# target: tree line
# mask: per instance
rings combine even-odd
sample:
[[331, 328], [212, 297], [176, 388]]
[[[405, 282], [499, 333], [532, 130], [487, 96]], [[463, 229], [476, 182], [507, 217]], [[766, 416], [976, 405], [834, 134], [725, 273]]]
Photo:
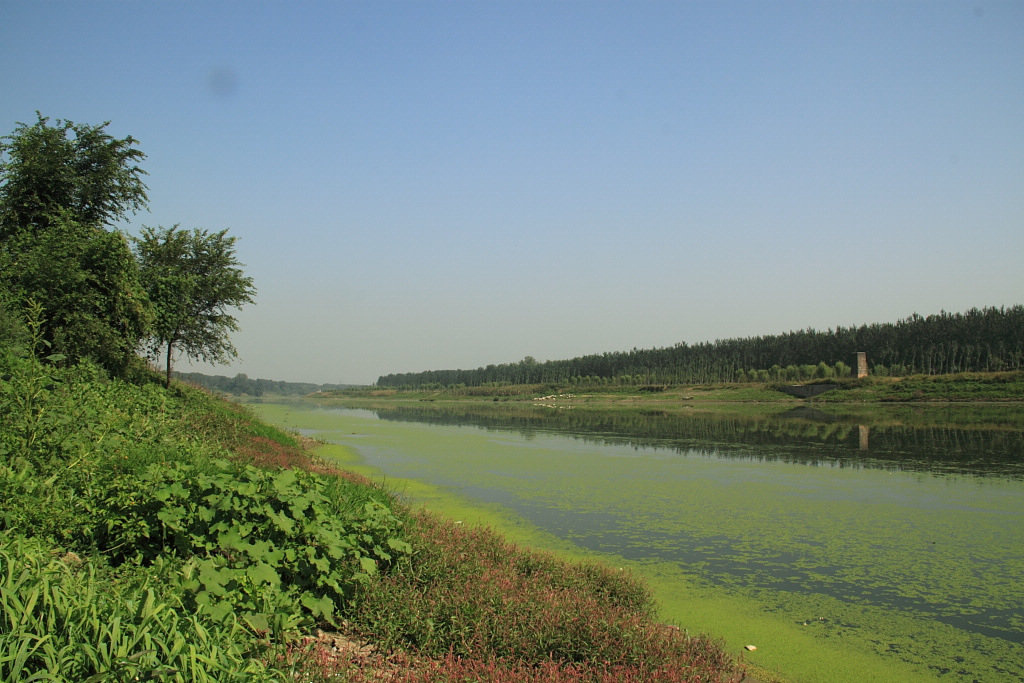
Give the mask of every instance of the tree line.
[[1024, 369], [1024, 304], [1007, 307], [974, 308], [962, 313], [915, 314], [894, 323], [877, 323], [823, 330], [808, 329], [779, 334], [721, 340], [691, 345], [682, 342], [671, 347], [591, 354], [570, 359], [539, 362], [529, 356], [518, 362], [481, 367], [474, 370], [441, 370], [383, 375], [376, 381], [379, 387], [416, 389], [513, 384], [609, 384], [624, 385], [695, 384], [754, 381], [801, 381], [851, 375], [858, 351], [866, 353], [872, 375], [941, 374], [963, 372], [982, 372]]
[[238, 327], [230, 309], [254, 301], [253, 280], [242, 273], [235, 251], [236, 238], [219, 231], [173, 227], [144, 227], [138, 237], [130, 237], [114, 227], [149, 205], [141, 162], [146, 158], [133, 137], [115, 138], [105, 130], [109, 123], [92, 125], [49, 119], [38, 112], [34, 124], [19, 123], [11, 134], [0, 138], [0, 344], [25, 349], [54, 363], [94, 362], [113, 375], [122, 376], [139, 367], [140, 353], [152, 359], [164, 356], [168, 386], [176, 351], [196, 360], [219, 363], [237, 354], [228, 335]]
[[246, 395], [259, 397], [265, 395], [288, 396], [304, 396], [315, 392], [338, 391], [353, 386], [345, 384], [321, 384], [302, 382], [292, 382], [249, 377], [244, 373], [239, 373], [232, 377], [191, 372], [189, 373], [173, 372], [174, 378], [214, 391], [237, 396]]

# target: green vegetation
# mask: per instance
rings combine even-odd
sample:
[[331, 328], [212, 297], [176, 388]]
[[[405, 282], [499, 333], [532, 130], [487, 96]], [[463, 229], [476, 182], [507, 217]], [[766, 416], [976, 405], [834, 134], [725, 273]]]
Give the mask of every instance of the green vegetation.
[[965, 372], [987, 372], [1024, 369], [1024, 305], [1007, 308], [974, 308], [962, 314], [942, 312], [924, 317], [915, 315], [895, 323], [879, 323], [822, 331], [810, 329], [777, 335], [721, 340], [690, 346], [684, 343], [667, 348], [611, 352], [539, 363], [530, 356], [517, 363], [490, 365], [473, 370], [438, 370], [380, 376], [377, 387], [424, 389], [528, 384], [641, 386], [699, 384], [722, 382], [789, 382], [848, 377], [857, 352], [865, 352], [873, 375], [941, 374]]
[[28, 309], [39, 334], [33, 352], [54, 362], [92, 360], [113, 375], [126, 376], [141, 366], [136, 351], [145, 344], [154, 356], [165, 350], [168, 386], [173, 353], [177, 348], [190, 357], [219, 363], [235, 354], [228, 336], [237, 326], [228, 309], [252, 302], [255, 291], [251, 279], [242, 274], [234, 252], [235, 239], [222, 232], [144, 227], [132, 253], [127, 236], [112, 227], [147, 206], [148, 198], [138, 163], [145, 157], [132, 137], [117, 139], [104, 132], [109, 122], [96, 127], [58, 119], [54, 125], [39, 113], [35, 125], [19, 124], [13, 133], [0, 140], [0, 333], [15, 334]]
[[[480, 676], [501, 680], [715, 680], [732, 677], [736, 667], [714, 643], [654, 624], [651, 595], [630, 577], [603, 567], [571, 565], [508, 545], [492, 533], [409, 512], [381, 489], [306, 456], [289, 436], [253, 420], [241, 409], [179, 384], [164, 390], [153, 374], [136, 383], [110, 378], [89, 362], [61, 369], [7, 347], [0, 363], [0, 408], [8, 418], [0, 435], [0, 595], [0, 679], [14, 681], [41, 674], [66, 680], [156, 678], [171, 680], [283, 680], [296, 670], [348, 680], [370, 679], [381, 668], [396, 667], [396, 680], [455, 680]], [[340, 659], [307, 638], [317, 628], [344, 629], [347, 638], [375, 643], [375, 655]]]
[[95, 561], [84, 561], [73, 553], [59, 554], [47, 543], [18, 536], [5, 536], [0, 543], [0, 653], [0, 675], [4, 681], [41, 680], [165, 680], [224, 681], [267, 680], [271, 673], [261, 660], [250, 656], [256, 649], [252, 636], [239, 622], [213, 624], [206, 617], [185, 612], [158, 572], [132, 574], [116, 573]]
[[838, 390], [820, 395], [816, 400], [828, 402], [878, 401], [882, 402], [959, 401], [1024, 401], [1024, 371], [992, 373], [962, 373], [930, 376], [921, 375], [893, 378], [867, 378], [838, 383]]
[[105, 130], [109, 122], [97, 126], [58, 120], [51, 125], [48, 118], [37, 112], [37, 121], [31, 125], [19, 123], [13, 133], [0, 139], [0, 154], [8, 158], [0, 163], [0, 173], [5, 181], [0, 187], [0, 238], [5, 240], [25, 232], [43, 233], [62, 214], [72, 221], [85, 225], [109, 226], [147, 206], [148, 198], [142, 177], [147, 173], [137, 164], [147, 156], [135, 147], [137, 140], [129, 136], [122, 139], [113, 138]]
[[[106, 378], [99, 369], [86, 363], [61, 370], [8, 350], [0, 372], [7, 379], [0, 388], [0, 407], [8, 418], [0, 435], [0, 525], [5, 539], [3, 651], [22, 654], [0, 667], [4, 680], [21, 680], [20, 673], [48, 672], [73, 681], [120, 671], [155, 674], [171, 666], [161, 678], [224, 680], [225, 671], [240, 680], [271, 666], [261, 634], [282, 642], [302, 629], [334, 623], [359, 584], [411, 551], [398, 534], [402, 523], [390, 509], [390, 496], [343, 478], [301, 471], [257, 469], [240, 456], [271, 434], [281, 443], [290, 439], [195, 391], [167, 392], [150, 381], [137, 385]], [[124, 622], [122, 631], [102, 631], [117, 622], [95, 618], [110, 609]], [[82, 621], [78, 631], [47, 628], [55, 619]], [[108, 650], [76, 655], [84, 661], [67, 662], [67, 654], [88, 645]], [[112, 641], [77, 641], [77, 637], [107, 635]], [[55, 631], [66, 641], [52, 643]], [[293, 463], [309, 459], [294, 453]]]

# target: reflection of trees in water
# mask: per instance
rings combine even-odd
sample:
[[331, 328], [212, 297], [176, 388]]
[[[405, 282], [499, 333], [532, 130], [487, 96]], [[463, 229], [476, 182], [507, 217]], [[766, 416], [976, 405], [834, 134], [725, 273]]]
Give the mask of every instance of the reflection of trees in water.
[[515, 431], [530, 439], [538, 433], [557, 433], [590, 442], [664, 448], [683, 453], [819, 465], [1024, 477], [1024, 430], [933, 424], [919, 426], [879, 425], [868, 426], [853, 418], [838, 417], [807, 408], [799, 408], [775, 415], [754, 417], [708, 413], [681, 414], [658, 411], [556, 410], [548, 408], [500, 408], [446, 405], [442, 406], [375, 406], [380, 419], [444, 425], [474, 426], [490, 430]]

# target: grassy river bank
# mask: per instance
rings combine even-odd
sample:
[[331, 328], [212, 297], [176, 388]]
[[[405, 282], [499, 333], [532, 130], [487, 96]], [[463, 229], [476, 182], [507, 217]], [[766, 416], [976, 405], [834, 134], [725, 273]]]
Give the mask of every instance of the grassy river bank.
[[388, 489], [307, 450], [308, 442], [260, 421], [244, 408], [179, 383], [165, 390], [156, 376], [144, 374], [132, 382], [111, 379], [90, 364], [61, 368], [11, 354], [0, 355], [0, 532], [0, 680], [339, 681], [391, 680], [396, 681], [726, 681], [743, 679], [745, 668], [713, 639], [659, 623], [650, 591], [627, 572], [591, 562], [572, 563], [514, 545], [490, 530], [408, 508]]
[[[876, 678], [914, 679], [914, 668], [882, 667], [862, 655], [835, 647], [794, 677], [784, 664], [761, 667], [745, 643], [788, 641], [798, 648], [815, 642], [795, 624], [784, 628], [733, 599], [695, 584], [682, 591], [671, 567], [641, 583], [626, 562], [610, 565], [546, 535], [497, 507], [481, 508], [413, 480], [373, 482], [355, 449], [314, 443], [260, 421], [248, 410], [180, 383], [166, 391], [154, 375], [114, 381], [89, 364], [61, 368], [11, 354], [0, 357], [0, 404], [4, 417], [0, 443], [0, 680], [15, 681], [34, 676], [55, 680], [371, 680], [380, 674], [407, 681], [483, 680], [506, 681], [740, 680], [751, 673], [761, 679], [853, 680], [842, 671], [874, 671]], [[670, 411], [704, 400], [732, 410], [761, 410], [765, 387], [664, 388], [592, 400], [636, 404], [637, 412]], [[557, 403], [565, 398], [524, 387], [519, 394], [523, 404]], [[432, 499], [427, 512], [409, 507], [402, 499]], [[437, 402], [438, 394], [403, 395], [412, 402]], [[392, 402], [398, 399], [364, 390], [362, 398]], [[744, 633], [753, 639], [718, 641], [722, 633]], [[510, 393], [484, 396], [487, 403], [513, 399]], [[683, 616], [667, 627], [665, 611]]]

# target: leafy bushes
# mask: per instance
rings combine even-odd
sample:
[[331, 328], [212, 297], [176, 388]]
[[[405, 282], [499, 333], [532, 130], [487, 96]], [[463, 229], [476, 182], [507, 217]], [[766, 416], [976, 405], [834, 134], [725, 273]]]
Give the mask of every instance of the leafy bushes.
[[[122, 679], [121, 671], [162, 672], [160, 678], [204, 679], [191, 668], [204, 669], [210, 679], [223, 680], [221, 665], [237, 673], [255, 671], [240, 653], [252, 651], [255, 634], [268, 634], [279, 640], [318, 624], [334, 624], [358, 586], [409, 554], [401, 535], [401, 522], [385, 492], [344, 479], [299, 470], [263, 469], [233, 461], [225, 445], [256, 438], [279, 444], [290, 438], [265, 426], [254, 427], [238, 410], [187, 387], [168, 393], [151, 380], [138, 385], [110, 379], [92, 364], [60, 368], [11, 352], [0, 359], [0, 408], [5, 416], [0, 436], [0, 534], [11, 542], [3, 547], [4, 609], [0, 635], [11, 654], [3, 681], [49, 670], [78, 681], [96, 672]], [[209, 641], [212, 629], [230, 644], [224, 662], [192, 641]], [[90, 558], [83, 566], [70, 568], [53, 559], [49, 551]], [[69, 654], [79, 640], [90, 644], [78, 660]], [[162, 599], [149, 584], [158, 573]], [[188, 662], [178, 661], [183, 647], [190, 653]], [[51, 632], [70, 629], [57, 642]]]
[[273, 618], [280, 627], [290, 618], [292, 627], [336, 622], [337, 609], [346, 603], [357, 584], [408, 553], [410, 548], [398, 535], [401, 522], [388, 507], [347, 481], [295, 470], [270, 471], [217, 459], [204, 468], [185, 463], [151, 467], [131, 483], [140, 487], [138, 495], [125, 496], [125, 485], [118, 485], [104, 501], [106, 523], [97, 542], [115, 562], [129, 560], [146, 564], [172, 555], [187, 560], [185, 585], [196, 605], [219, 617], [237, 612], [260, 630], [269, 630]]

